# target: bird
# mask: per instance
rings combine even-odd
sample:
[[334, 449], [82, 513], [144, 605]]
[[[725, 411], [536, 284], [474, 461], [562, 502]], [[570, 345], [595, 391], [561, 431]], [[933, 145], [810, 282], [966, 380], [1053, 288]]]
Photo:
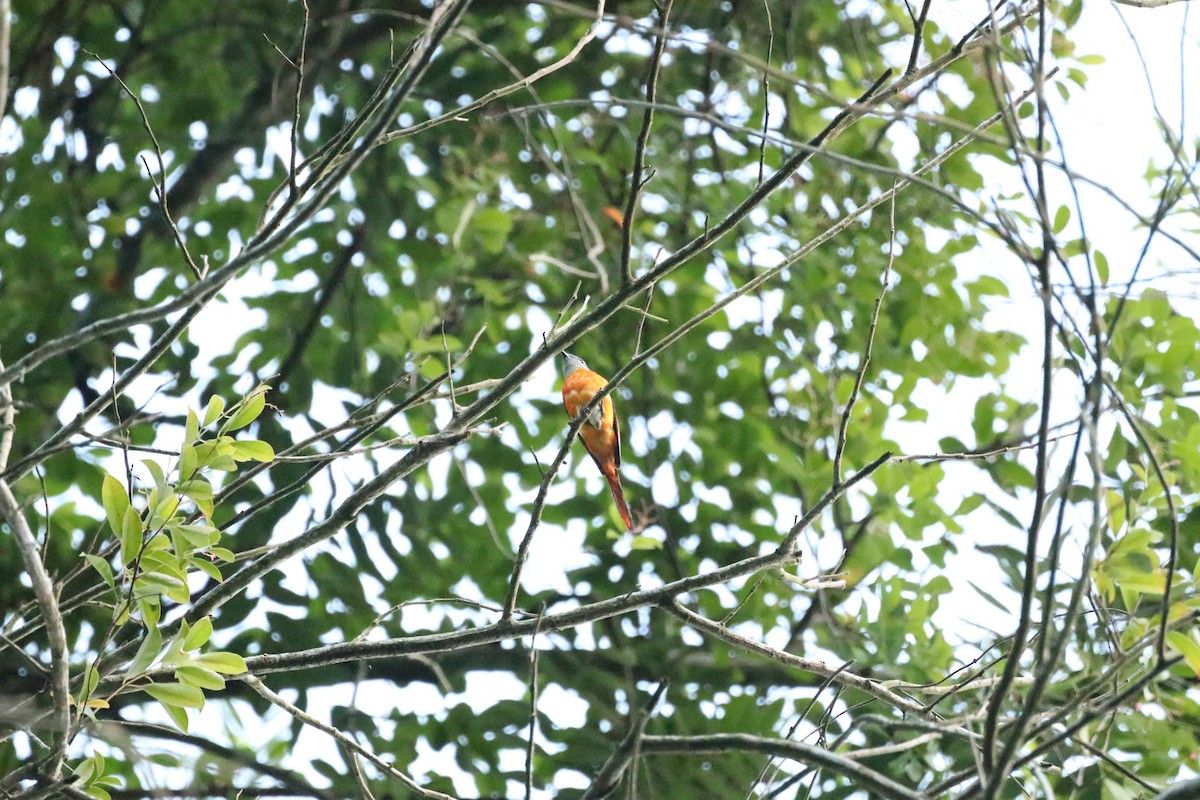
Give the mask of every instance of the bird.
[[[607, 481], [626, 529], [633, 530], [633, 525], [625, 499], [618, 471], [621, 462], [619, 422], [611, 395], [605, 396], [599, 405], [592, 409], [579, 428], [579, 434], [588, 452]], [[605, 378], [590, 369], [582, 359], [564, 351], [562, 358], [563, 385], [562, 390], [564, 406], [571, 419], [575, 420], [581, 411], [608, 382]]]

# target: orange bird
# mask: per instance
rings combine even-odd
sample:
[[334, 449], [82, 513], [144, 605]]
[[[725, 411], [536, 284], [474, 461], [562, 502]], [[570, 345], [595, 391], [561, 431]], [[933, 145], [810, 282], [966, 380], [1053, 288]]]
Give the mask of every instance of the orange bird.
[[[632, 531], [633, 525], [623, 493], [618, 471], [621, 461], [619, 424], [611, 394], [604, 397], [601, 403], [594, 408], [580, 427], [579, 434], [602, 475], [606, 478], [624, 524]], [[579, 413], [608, 382], [604, 377], [589, 369], [583, 360], [568, 353], [563, 353], [562, 368], [564, 379], [562, 390], [564, 405], [572, 420], [576, 419]]]

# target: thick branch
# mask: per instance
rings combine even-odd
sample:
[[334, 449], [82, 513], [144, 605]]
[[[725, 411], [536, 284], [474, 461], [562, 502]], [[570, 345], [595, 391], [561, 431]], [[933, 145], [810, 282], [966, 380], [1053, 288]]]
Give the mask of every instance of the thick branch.
[[292, 653], [260, 655], [247, 659], [247, 669], [257, 674], [294, 670], [355, 660], [363, 660], [452, 651], [531, 635], [536, 631], [547, 634], [622, 615], [637, 609], [661, 604], [681, 594], [728, 581], [764, 570], [782, 567], [795, 562], [800, 556], [792, 553], [771, 553], [742, 560], [710, 572], [691, 576], [652, 588], [632, 592], [540, 618], [530, 618], [505, 624], [492, 624], [464, 630], [368, 642], [341, 643]]
[[[68, 648], [65, 629], [56, 594], [42, 559], [36, 539], [7, 481], [0, 479], [0, 514], [8, 524], [16, 541], [24, 567], [30, 577], [37, 603], [45, 623], [51, 652], [50, 678], [53, 703], [54, 743], [45, 774], [54, 781], [60, 777], [67, 745], [70, 739], [69, 680]], [[0, 401], [3, 430], [0, 434], [0, 439], [3, 443], [3, 461], [7, 460], [9, 447], [11, 442], [15, 408], [10, 384], [0, 385]]]

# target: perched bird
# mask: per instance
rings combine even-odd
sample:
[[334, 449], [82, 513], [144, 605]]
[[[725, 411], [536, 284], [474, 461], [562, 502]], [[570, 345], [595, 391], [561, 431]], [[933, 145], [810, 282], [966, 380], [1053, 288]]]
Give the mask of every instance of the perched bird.
[[[633, 526], [623, 493], [618, 471], [621, 461], [619, 424], [611, 394], [604, 397], [601, 403], [594, 408], [580, 427], [579, 434], [601, 473], [607, 480], [621, 517], [628, 530]], [[573, 421], [582, 410], [607, 383], [606, 379], [588, 368], [583, 360], [565, 351], [562, 355], [562, 368], [564, 379], [562, 391], [564, 406]]]

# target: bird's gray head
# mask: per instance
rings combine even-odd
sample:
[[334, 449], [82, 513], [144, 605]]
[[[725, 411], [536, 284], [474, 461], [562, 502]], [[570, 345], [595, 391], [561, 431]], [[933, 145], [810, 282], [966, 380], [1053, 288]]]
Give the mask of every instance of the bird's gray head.
[[587, 369], [587, 365], [582, 359], [565, 351], [562, 355], [561, 367], [564, 378], [579, 369]]

